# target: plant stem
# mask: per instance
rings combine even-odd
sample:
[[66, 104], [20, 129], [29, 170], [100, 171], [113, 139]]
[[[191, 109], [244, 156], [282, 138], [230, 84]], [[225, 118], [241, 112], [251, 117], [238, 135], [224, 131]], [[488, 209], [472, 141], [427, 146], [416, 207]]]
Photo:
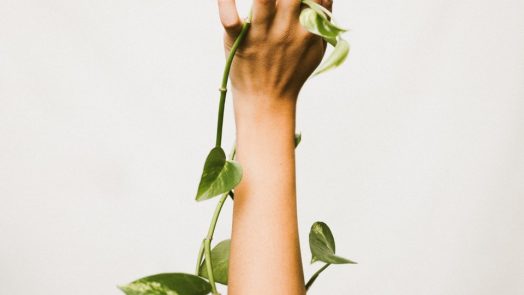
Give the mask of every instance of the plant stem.
[[198, 276], [200, 272], [200, 268], [203, 256], [205, 255], [206, 259], [206, 265], [209, 281], [211, 285], [214, 294], [216, 294], [216, 285], [214, 279], [214, 275], [212, 270], [212, 266], [210, 245], [213, 238], [216, 227], [217, 222], [224, 204], [228, 197], [229, 196], [234, 194], [231, 191], [222, 195], [216, 207], [212, 218], [210, 224], [208, 232], [206, 238], [202, 241], [198, 255], [197, 259], [197, 263], [195, 273]]
[[[195, 275], [199, 275], [203, 256], [206, 255], [206, 267], [209, 274], [213, 275], [212, 269], [211, 254], [206, 253], [206, 241], [210, 244], [213, 238], [217, 223], [222, 209], [225, 202], [229, 196], [234, 199], [234, 191], [230, 191], [222, 195], [218, 202], [211, 220], [207, 235], [204, 240], [202, 240], [197, 258], [196, 268], [195, 271]], [[230, 159], [234, 161], [236, 154], [236, 144], [235, 144], [230, 154]], [[214, 284], [214, 276], [213, 281], [212, 287]], [[211, 278], [210, 281], [211, 284]]]
[[306, 290], [307, 292], [311, 286], [316, 280], [321, 273], [328, 267], [332, 264], [327, 263], [326, 265], [325, 265], [321, 268], [310, 278], [305, 286]]
[[235, 54], [248, 32], [251, 22], [250, 18], [245, 20], [240, 33], [230, 50], [226, 63], [223, 74], [222, 78], [222, 82], [219, 90], [220, 92], [220, 98], [219, 107], [217, 128], [216, 141], [216, 147], [221, 147], [224, 110], [227, 91], [227, 86], [231, 67]]
[[195, 271], [195, 275], [197, 275], [198, 276], [200, 272], [200, 268], [202, 260], [202, 258], [204, 254], [204, 244], [205, 240], [206, 239], [202, 240], [198, 254], [197, 258], [197, 262]]
[[[222, 134], [224, 114], [225, 104], [227, 93], [227, 86], [232, 63], [237, 50], [245, 38], [249, 29], [251, 22], [251, 16], [244, 22], [240, 33], [233, 44], [228, 55], [222, 78], [222, 82], [219, 90], [220, 92], [220, 98], [218, 116], [216, 139], [215, 147], [221, 147], [222, 139]], [[196, 275], [199, 275], [202, 258], [205, 254], [206, 260], [206, 265], [209, 281], [213, 294], [219, 294], [216, 288], [216, 285], [212, 268], [211, 249], [211, 243], [219, 216], [222, 208], [228, 196], [233, 195], [232, 191], [227, 193], [223, 194], [218, 203], [211, 221], [207, 236], [202, 242], [197, 259]]]
[[204, 256], [205, 245], [206, 241], [212, 242], [211, 241], [213, 238], [214, 233], [219, 216], [225, 201], [231, 192], [222, 195], [215, 209], [215, 211], [212, 217], [208, 231], [207, 235], [203, 241], [202, 241], [201, 245], [197, 259], [196, 275], [198, 275], [203, 256]]
[[212, 270], [211, 251], [210, 246], [211, 240], [206, 238], [204, 242], [204, 249], [206, 260], [206, 265], [208, 272], [208, 277], [212, 290], [212, 294], [219, 294], [217, 290], [213, 272]]
[[231, 192], [230, 192], [223, 194], [219, 200], [213, 216], [211, 222], [208, 232], [207, 237], [207, 239], [212, 240], [216, 226], [221, 210], [227, 198]]

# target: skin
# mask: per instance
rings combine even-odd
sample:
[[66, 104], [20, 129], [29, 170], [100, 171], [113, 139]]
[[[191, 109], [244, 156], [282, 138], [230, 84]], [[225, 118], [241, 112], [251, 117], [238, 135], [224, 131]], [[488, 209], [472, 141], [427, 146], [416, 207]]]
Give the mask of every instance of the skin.
[[[238, 51], [231, 70], [231, 78], [237, 134], [237, 158], [244, 170], [243, 179], [235, 191], [228, 289], [230, 295], [257, 294], [305, 294], [304, 282], [298, 233], [294, 141], [297, 99], [302, 86], [322, 60], [326, 45], [320, 37], [311, 34], [301, 27], [298, 17], [302, 8], [299, 0], [254, 0], [252, 24], [246, 39]], [[224, 44], [227, 53], [241, 29], [241, 23], [234, 0], [218, 0], [220, 17], [225, 30]], [[331, 10], [332, 2], [317, 0], [320, 4]]]

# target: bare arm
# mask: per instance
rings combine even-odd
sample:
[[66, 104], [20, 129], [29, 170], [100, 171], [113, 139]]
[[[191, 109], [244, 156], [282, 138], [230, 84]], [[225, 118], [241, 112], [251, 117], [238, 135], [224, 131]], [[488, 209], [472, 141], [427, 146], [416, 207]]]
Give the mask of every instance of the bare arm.
[[244, 179], [235, 191], [235, 197], [233, 221], [232, 246], [230, 261], [230, 279], [229, 288], [230, 294], [304, 294], [304, 287], [297, 228], [295, 181], [294, 142], [294, 109], [293, 105], [283, 106], [273, 106], [267, 105], [250, 112], [237, 112], [236, 117], [239, 124], [237, 134], [238, 161], [242, 164], [244, 171]]
[[[324, 53], [325, 45], [321, 38], [312, 35], [299, 26], [300, 0], [255, 0], [253, 4], [253, 16], [251, 28], [234, 61], [231, 74], [237, 135], [237, 159], [244, 169], [243, 180], [235, 191], [232, 239], [229, 272], [229, 293], [233, 295], [244, 294], [305, 294], [298, 233], [296, 201], [294, 140], [296, 104], [301, 87], [320, 62]], [[219, 0], [220, 16], [226, 30], [225, 44], [228, 51], [240, 29], [241, 23], [237, 13], [234, 0]], [[330, 9], [331, 3], [321, 3]]]

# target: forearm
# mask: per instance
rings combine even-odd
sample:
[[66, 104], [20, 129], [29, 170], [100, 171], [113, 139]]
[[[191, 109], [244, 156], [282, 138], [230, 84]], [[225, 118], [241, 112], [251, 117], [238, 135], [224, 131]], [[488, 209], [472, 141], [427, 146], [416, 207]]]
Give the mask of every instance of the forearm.
[[237, 128], [237, 158], [244, 170], [242, 183], [235, 189], [235, 197], [233, 217], [233, 226], [229, 280], [229, 294], [305, 294], [298, 235], [296, 203], [294, 139], [296, 99], [282, 98], [270, 99], [266, 97], [240, 97], [236, 95], [235, 100], [235, 116]]
[[[236, 188], [233, 215], [233, 226], [228, 278], [229, 294], [234, 295], [282, 294], [289, 295], [300, 295], [305, 293], [298, 234], [295, 177], [295, 156], [294, 152], [295, 116], [297, 96], [305, 82], [321, 62], [326, 44], [320, 37], [310, 33], [301, 25], [299, 19], [303, 1], [291, 0], [253, 0], [249, 31], [235, 55], [230, 75], [233, 93], [237, 134], [237, 159], [243, 168], [243, 179]], [[225, 29], [225, 48], [228, 53], [243, 26], [236, 9], [235, 0], [219, 0], [220, 17]], [[323, 3], [328, 10], [331, 6], [331, 0], [313, 0], [317, 3]]]

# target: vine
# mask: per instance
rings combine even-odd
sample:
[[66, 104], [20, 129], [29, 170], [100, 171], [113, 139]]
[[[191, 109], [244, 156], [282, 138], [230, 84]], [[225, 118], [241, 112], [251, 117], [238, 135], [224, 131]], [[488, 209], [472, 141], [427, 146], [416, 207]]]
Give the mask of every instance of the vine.
[[[242, 167], [235, 160], [236, 151], [234, 147], [228, 160], [222, 146], [222, 136], [224, 113], [230, 69], [235, 55], [248, 33], [251, 23], [251, 16], [244, 21], [241, 30], [228, 55], [222, 77], [222, 81], [219, 90], [220, 94], [215, 147], [208, 153], [196, 195], [196, 201], [203, 201], [220, 196], [218, 203], [212, 216], [207, 234], [202, 241], [198, 252], [195, 270], [195, 274], [177, 273], [165, 273], [141, 278], [119, 288], [127, 295], [161, 295], [168, 294], [191, 295], [219, 294], [217, 288], [217, 283], [227, 285], [228, 277], [228, 264], [230, 249], [230, 241], [226, 240], [219, 243], [211, 250], [211, 245], [216, 227], [224, 204], [230, 198], [234, 201], [234, 189], [240, 182], [242, 178]], [[313, 75], [317, 75], [337, 67], [345, 61], [349, 53], [349, 43], [342, 38], [342, 34], [347, 31], [336, 24], [330, 11], [311, 0], [302, 0], [303, 4], [307, 6], [300, 14], [300, 22], [302, 26], [312, 33], [320, 36], [334, 48], [330, 55], [323, 61]], [[325, 263], [306, 283], [305, 287], [308, 291], [320, 274], [333, 264], [355, 264], [351, 260], [335, 255], [335, 241], [330, 229], [324, 222], [317, 222], [312, 225], [309, 235], [309, 241], [312, 258], [310, 263], [319, 262]], [[298, 133], [295, 138], [295, 147], [299, 145], [302, 136]]]

